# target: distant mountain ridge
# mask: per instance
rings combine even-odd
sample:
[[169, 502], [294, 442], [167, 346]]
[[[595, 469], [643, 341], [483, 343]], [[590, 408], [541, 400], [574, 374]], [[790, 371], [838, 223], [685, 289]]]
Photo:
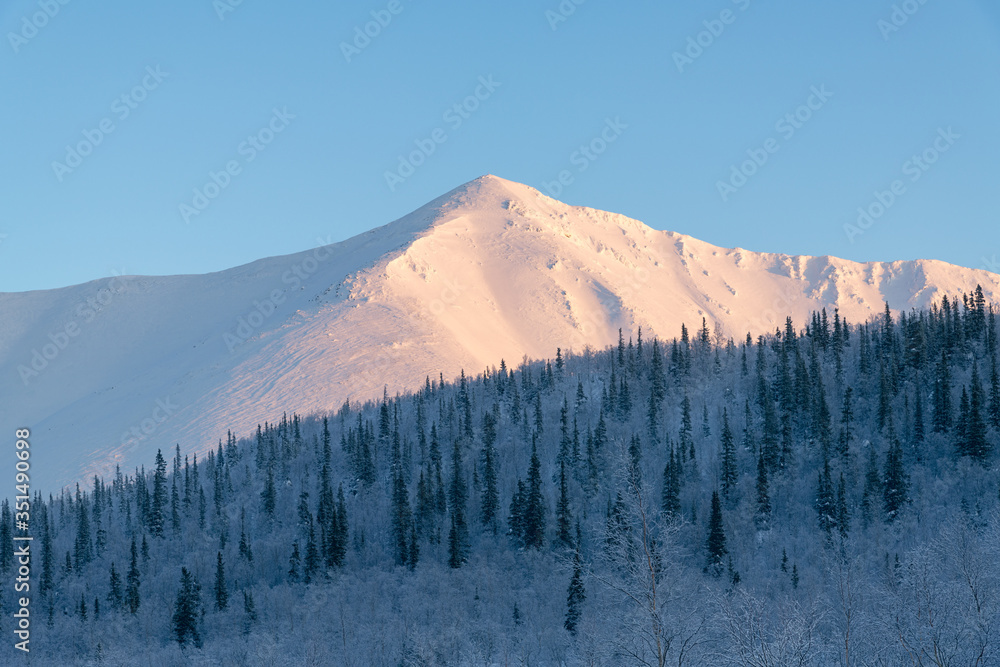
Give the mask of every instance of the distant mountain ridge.
[[233, 426], [272, 420], [284, 411], [304, 413], [334, 410], [347, 399], [357, 401], [418, 387], [427, 375], [453, 377], [500, 363], [554, 356], [556, 347], [579, 352], [616, 342], [618, 329], [669, 339], [678, 336], [682, 322], [695, 330], [703, 318], [722, 335], [737, 338], [774, 331], [789, 314], [800, 327], [812, 310], [839, 308], [841, 316], [858, 323], [890, 304], [894, 310], [925, 307], [944, 294], [959, 295], [981, 285], [988, 301], [1000, 301], [1000, 275], [929, 260], [859, 263], [831, 257], [792, 256], [721, 248], [678, 233], [655, 230], [623, 215], [563, 204], [530, 187], [488, 175], [465, 184], [396, 221], [339, 243], [200, 276], [118, 277], [55, 290], [0, 294], [1, 427], [5, 433], [26, 425], [33, 430], [33, 466], [40, 484], [56, 485], [150, 461], [156, 450], [180, 442], [187, 451], [205, 451]]

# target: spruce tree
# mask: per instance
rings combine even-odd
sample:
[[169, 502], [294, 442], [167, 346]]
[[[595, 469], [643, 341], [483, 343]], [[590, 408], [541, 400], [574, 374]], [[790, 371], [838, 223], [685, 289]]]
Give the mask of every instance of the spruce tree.
[[304, 564], [303, 580], [306, 584], [311, 583], [312, 579], [319, 569], [321, 561], [316, 542], [315, 529], [311, 524], [308, 531], [308, 537], [305, 555]]
[[415, 522], [411, 523], [408, 559], [407, 565], [411, 571], [414, 571], [419, 560], [420, 550], [417, 531]]
[[258, 619], [255, 601], [251, 591], [243, 590], [244, 604], [244, 622], [243, 631], [244, 635], [248, 635]]
[[744, 451], [756, 453], [757, 449], [756, 439], [754, 434], [753, 417], [750, 406], [749, 399], [746, 398], [744, 408], [744, 425], [742, 443]]
[[460, 568], [465, 562], [465, 550], [462, 541], [462, 534], [460, 525], [457, 517], [453, 512], [450, 516], [450, 528], [448, 536], [448, 563], [449, 567], [456, 569]]
[[205, 487], [199, 486], [198, 493], [198, 524], [200, 529], [204, 530], [206, 526], [206, 517], [207, 503], [204, 488]]
[[446, 500], [445, 485], [443, 481], [443, 462], [439, 442], [436, 424], [432, 423], [431, 432], [430, 457], [433, 475], [429, 481], [435, 490], [435, 503], [437, 514], [440, 516], [446, 512], [447, 504]]
[[200, 587], [186, 567], [182, 567], [181, 572], [180, 586], [175, 603], [171, 623], [173, 635], [178, 644], [183, 648], [189, 641], [196, 647], [201, 647], [201, 635], [199, 626], [201, 610]]
[[509, 507], [508, 522], [508, 533], [513, 539], [517, 543], [523, 546], [524, 542], [524, 499], [526, 495], [526, 491], [523, 480], [518, 479]]
[[348, 526], [348, 518], [344, 493], [342, 483], [338, 487], [335, 520], [333, 527], [333, 534], [336, 538], [331, 548], [332, 565], [339, 567], [343, 566], [345, 562], [349, 531]]
[[94, 547], [94, 557], [99, 559], [103, 557], [106, 544], [107, 534], [104, 528], [102, 520], [105, 493], [110, 500], [110, 492], [106, 490], [100, 478], [95, 475], [94, 482], [94, 491], [92, 497], [93, 501], [91, 514], [93, 519], [93, 524], [95, 536]]
[[675, 520], [680, 518], [680, 512], [681, 508], [679, 496], [680, 492], [680, 465], [677, 454], [672, 447], [663, 474], [663, 488], [661, 504], [662, 510], [668, 520]]
[[541, 434], [543, 431], [543, 416], [541, 400], [541, 392], [536, 393], [535, 408], [535, 430], [537, 434]]
[[421, 470], [417, 484], [416, 499], [416, 505], [414, 515], [414, 520], [419, 534], [432, 540], [433, 542], [433, 529], [435, 524], [436, 514], [431, 486], [428, 482], [429, 476], [425, 476], [424, 470]]
[[818, 481], [815, 502], [815, 509], [817, 513], [820, 529], [829, 537], [836, 524], [836, 502], [828, 457], [824, 457], [823, 468], [818, 475]]
[[541, 488], [541, 469], [534, 440], [533, 439], [532, 449], [524, 500], [524, 543], [526, 547], [540, 549], [544, 544], [546, 516], [544, 498]]
[[155, 461], [155, 469], [153, 483], [153, 491], [148, 522], [149, 529], [151, 534], [158, 537], [163, 535], [165, 516], [165, 511], [168, 499], [166, 485], [166, 464], [162, 452], [158, 449]]
[[880, 489], [882, 487], [876, 450], [874, 446], [870, 445], [865, 477], [865, 481], [862, 498], [862, 518], [865, 526], [869, 525], [874, 518], [877, 500]]
[[276, 491], [272, 467], [268, 466], [264, 489], [261, 491], [261, 507], [263, 515], [268, 519], [273, 518], [276, 505]]
[[41, 564], [41, 574], [39, 582], [39, 593], [43, 595], [52, 591], [54, 580], [55, 554], [52, 542], [52, 530], [49, 524], [48, 513], [46, 505], [44, 503], [40, 505], [41, 509], [40, 515], [41, 519], [41, 543], [42, 549]]
[[121, 584], [121, 580], [113, 561], [111, 564], [109, 582], [109, 591], [106, 598], [112, 610], [118, 610], [122, 607], [123, 599]]
[[738, 478], [736, 455], [736, 450], [733, 435], [729, 424], [727, 411], [724, 407], [723, 416], [723, 428], [721, 436], [721, 461], [720, 482], [722, 491], [724, 497], [728, 498], [731, 492], [735, 489]]
[[215, 458], [216, 463], [213, 472], [213, 502], [216, 516], [221, 516], [224, 498], [225, 486], [225, 458], [220, 440], [218, 447], [218, 453]]
[[498, 479], [495, 443], [496, 439], [496, 420], [492, 412], [484, 412], [483, 421], [483, 485], [481, 501], [481, 521], [483, 526], [490, 530], [495, 534], [497, 529], [499, 510], [499, 498]]
[[77, 485], [77, 533], [74, 545], [74, 567], [78, 572], [88, 563], [93, 559], [93, 548], [90, 537], [90, 527], [87, 508], [87, 504], [80, 494], [79, 485]]
[[652, 353], [650, 367], [650, 380], [651, 394], [655, 402], [658, 404], [663, 401], [666, 395], [666, 380], [664, 372], [662, 356], [658, 339], [654, 338], [652, 349]]
[[987, 424], [986, 419], [988, 410], [985, 393], [981, 384], [978, 372], [978, 364], [974, 363], [970, 387], [969, 411], [966, 426], [966, 448], [969, 455], [982, 464], [986, 463], [991, 449], [987, 436]]
[[304, 535], [307, 531], [313, 520], [308, 501], [309, 495], [308, 491], [301, 491], [299, 498], [299, 502], [297, 506], [297, 529]]
[[[330, 568], [333, 564], [333, 558], [332, 551], [333, 545], [336, 540], [333, 527], [336, 520], [336, 504], [332, 487], [330, 466], [324, 462], [321, 468], [320, 473], [316, 519], [319, 530], [319, 540], [316, 547], [325, 564]], [[302, 508], [302, 502], [300, 497], [300, 521], [304, 520], [309, 513], [308, 506]], [[315, 530], [312, 525], [312, 519], [311, 514], [308, 519], [308, 524], [312, 530], [315, 538]]]
[[991, 355], [991, 362], [990, 392], [988, 413], [989, 415], [989, 421], [995, 430], [1000, 431], [1000, 372], [998, 372], [998, 367], [996, 355]]
[[[215, 606], [218, 611], [222, 611], [226, 609], [228, 604], [228, 591], [225, 578], [225, 572], [223, 558], [220, 550], [217, 554], [217, 565], [215, 577], [214, 588]], [[294, 547], [297, 554], [297, 542]]]
[[771, 506], [769, 494], [769, 486], [767, 472], [767, 467], [764, 459], [763, 450], [758, 455], [756, 487], [756, 512], [755, 517], [758, 527], [762, 529], [766, 529], [769, 523], [771, 511]]
[[913, 427], [913, 441], [918, 444], [924, 441], [925, 437], [924, 414], [922, 393], [919, 386], [915, 392]]
[[969, 428], [970, 404], [967, 388], [963, 386], [959, 404], [958, 416], [955, 423], [954, 434], [956, 451], [959, 456], [971, 456], [971, 451], [969, 441]]
[[397, 470], [394, 474], [392, 502], [392, 524], [395, 560], [396, 565], [406, 565], [409, 558], [409, 532], [412, 520], [407, 487], [401, 470]]
[[245, 528], [245, 512], [241, 510], [241, 531], [239, 543], [239, 554], [249, 562], [247, 563], [253, 563], [253, 555], [252, 546], [247, 536]]
[[606, 533], [605, 542], [611, 556], [615, 559], [625, 558], [631, 563], [637, 556], [637, 547], [633, 539], [631, 527], [628, 519], [626, 506], [621, 492], [617, 492], [614, 504], [612, 504], [609, 497], [606, 513]]
[[629, 459], [627, 474], [629, 484], [632, 490], [637, 492], [641, 487], [642, 483], [641, 466], [641, 444], [638, 436], [633, 434], [630, 443], [628, 451]]
[[682, 416], [681, 425], [678, 436], [679, 438], [679, 450], [683, 458], [689, 456], [693, 459], [694, 448], [693, 431], [690, 399], [686, 393], [682, 403]]
[[706, 545], [708, 554], [706, 570], [717, 577], [721, 574], [724, 562], [724, 558], [728, 553], [722, 515], [721, 504], [718, 491], [713, 491], [711, 502], [711, 508]]
[[846, 540], [849, 532], [850, 514], [847, 503], [847, 496], [845, 480], [842, 472], [840, 475], [836, 496], [836, 524], [839, 532], [842, 539]]
[[178, 475], [175, 473], [171, 479], [171, 526], [174, 536], [179, 535], [180, 531], [180, 502], [177, 484]]
[[459, 568], [466, 561], [468, 554], [468, 528], [466, 522], [466, 488], [462, 466], [462, 461], [460, 441], [456, 439], [454, 443], [452, 461], [452, 476], [449, 488], [449, 507], [451, 524], [448, 541], [449, 558], [448, 562], [450, 567]]
[[841, 429], [839, 434], [837, 447], [839, 456], [846, 461], [850, 456], [850, 445], [852, 438], [853, 409], [852, 407], [853, 389], [847, 386], [844, 393], [841, 415]]
[[896, 519], [901, 508], [908, 500], [908, 481], [904, 466], [902, 448], [899, 440], [896, 436], [892, 422], [890, 420], [889, 429], [890, 446], [886, 456], [885, 473], [883, 489], [883, 498], [887, 521], [892, 522]]
[[298, 541], [294, 541], [292, 552], [289, 558], [289, 569], [287, 574], [288, 580], [292, 583], [297, 583], [301, 578], [301, 555]]
[[933, 430], [938, 433], [945, 433], [951, 426], [951, 384], [946, 350], [942, 350], [941, 357], [937, 367], [934, 383], [933, 412], [932, 418]]
[[588, 428], [586, 447], [586, 480], [584, 486], [585, 491], [589, 497], [596, 493], [599, 485], [599, 476], [596, 447], [596, 439], [593, 432]]
[[650, 396], [647, 409], [647, 432], [650, 443], [656, 443], [659, 439], [659, 431], [657, 423], [658, 417], [658, 403], [653, 392]]
[[582, 612], [582, 606], [586, 598], [586, 594], [582, 574], [582, 567], [579, 549], [577, 549], [574, 558], [574, 562], [573, 573], [569, 585], [567, 595], [567, 609], [564, 624], [564, 626], [571, 635], [575, 637], [577, 633], [577, 628]]
[[140, 606], [141, 601], [140, 590], [140, 574], [138, 569], [136, 544], [133, 536], [131, 543], [130, 552], [130, 566], [126, 578], [125, 605], [131, 614], [136, 614]]

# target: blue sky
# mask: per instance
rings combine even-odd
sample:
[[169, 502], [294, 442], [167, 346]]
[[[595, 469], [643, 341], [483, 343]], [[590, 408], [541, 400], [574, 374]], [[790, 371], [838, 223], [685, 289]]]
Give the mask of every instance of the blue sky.
[[[114, 274], [204, 273], [345, 238], [390, 221], [467, 181], [488, 172], [537, 187], [569, 203], [610, 210], [728, 247], [797, 254], [831, 254], [857, 260], [931, 258], [997, 271], [1000, 152], [1000, 8], [990, 0], [709, 1], [694, 3], [522, 2], [435, 5], [407, 0], [343, 3], [213, 0], [137, 3], [120, 0], [12, 0], [0, 6], [3, 151], [0, 163], [0, 291], [54, 288]], [[412, 172], [399, 164], [423, 146]]]

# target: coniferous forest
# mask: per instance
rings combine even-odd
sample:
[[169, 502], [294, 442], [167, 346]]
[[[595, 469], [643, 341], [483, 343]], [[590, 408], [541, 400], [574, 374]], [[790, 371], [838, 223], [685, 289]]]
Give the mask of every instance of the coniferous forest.
[[[466, 370], [458, 379], [429, 376], [420, 390], [363, 404], [347, 403], [330, 415], [276, 414], [272, 423], [233, 425], [206, 456], [185, 452], [185, 442], [150, 459], [147, 466], [33, 500], [32, 664], [145, 665], [546, 665], [915, 665], [984, 666], [1000, 664], [1000, 482], [997, 470], [1000, 418], [996, 308], [978, 291], [943, 298], [927, 310], [886, 314], [858, 324], [824, 311], [776, 330], [728, 340], [702, 321], [666, 340], [623, 330], [617, 344], [604, 350], [554, 350], [550, 361], [498, 360], [495, 368]], [[9, 577], [14, 568], [12, 505], [5, 500], [0, 513], [0, 567]], [[11, 637], [14, 593], [2, 591], [0, 629]], [[5, 642], [6, 664], [28, 658]]]

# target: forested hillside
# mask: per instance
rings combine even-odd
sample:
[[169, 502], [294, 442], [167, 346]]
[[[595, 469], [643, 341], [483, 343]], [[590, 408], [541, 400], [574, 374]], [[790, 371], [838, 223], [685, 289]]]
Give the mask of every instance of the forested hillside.
[[[624, 331], [617, 345], [602, 351], [553, 351], [554, 359], [469, 370], [458, 378], [429, 377], [421, 390], [324, 415], [275, 415], [273, 424], [235, 424], [207, 457], [166, 450], [145, 468], [33, 502], [32, 664], [267, 665], [605, 664], [692, 665], [1000, 665], [1000, 504], [996, 463], [1000, 421], [996, 310], [979, 290], [917, 310], [849, 324], [834, 311], [735, 342], [716, 335], [702, 322], [666, 341]], [[13, 516], [6, 500], [0, 514], [0, 569], [13, 578]], [[1, 630], [11, 637], [14, 593], [3, 588]], [[7, 641], [4, 661], [27, 659]]]

